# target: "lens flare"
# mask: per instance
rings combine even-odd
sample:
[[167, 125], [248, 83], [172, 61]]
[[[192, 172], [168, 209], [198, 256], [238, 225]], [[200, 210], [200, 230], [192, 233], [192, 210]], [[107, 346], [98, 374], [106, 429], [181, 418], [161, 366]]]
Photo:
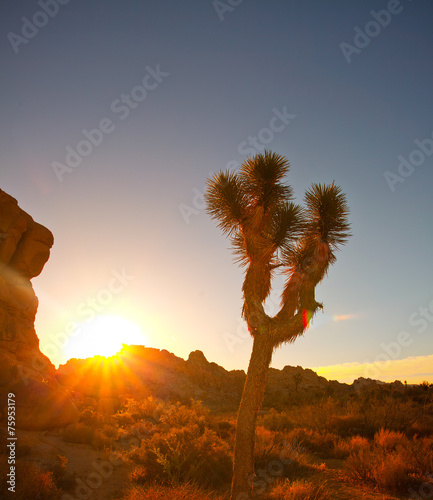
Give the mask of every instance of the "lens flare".
[[355, 314], [344, 314], [340, 315], [334, 315], [333, 317], [333, 321], [337, 322], [340, 321], [348, 320], [357, 318], [357, 315]]
[[306, 329], [308, 328], [312, 318], [312, 314], [311, 310], [306, 310], [304, 309], [302, 313], [302, 316], [304, 329]]

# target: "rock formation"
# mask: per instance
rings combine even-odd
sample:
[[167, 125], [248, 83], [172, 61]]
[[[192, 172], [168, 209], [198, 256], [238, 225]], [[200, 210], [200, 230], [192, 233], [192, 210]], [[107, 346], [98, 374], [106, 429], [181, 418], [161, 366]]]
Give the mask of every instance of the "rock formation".
[[[209, 408], [216, 411], [236, 411], [239, 405], [246, 376], [243, 370], [228, 371], [215, 363], [209, 362], [201, 351], [193, 351], [186, 361], [167, 351], [141, 346], [124, 346], [119, 354], [111, 358], [96, 357], [89, 359], [71, 359], [65, 364], [58, 367], [57, 376], [60, 383], [71, 391], [80, 402], [92, 398], [99, 407], [106, 398], [117, 400], [125, 396], [145, 397], [151, 395], [160, 399], [188, 402], [191, 398], [200, 400]], [[350, 386], [333, 381], [328, 381], [311, 370], [298, 367], [287, 366], [281, 370], [270, 369], [265, 397], [265, 407], [280, 407], [292, 403], [295, 395], [301, 398], [312, 398], [352, 391]]]
[[118, 399], [128, 395], [140, 397], [153, 396], [166, 400], [175, 400], [185, 403], [192, 399], [199, 399], [212, 409], [236, 410], [239, 403], [246, 374], [240, 370], [228, 371], [214, 363], [209, 363], [201, 351], [192, 352], [187, 361], [167, 351], [141, 346], [124, 346], [119, 354], [111, 358], [96, 357], [89, 359], [71, 359], [65, 364], [59, 366], [57, 373], [59, 383], [70, 390], [80, 402], [90, 397], [98, 401], [98, 406], [108, 398]]
[[[40, 274], [50, 255], [50, 250], [54, 242], [53, 235], [48, 229], [34, 221], [32, 217], [19, 207], [17, 201], [0, 189], [0, 389], [2, 393], [14, 393], [16, 397], [17, 411], [17, 425], [23, 428], [50, 428], [77, 420], [77, 413], [67, 393], [59, 387], [54, 376], [55, 368], [50, 361], [39, 349], [39, 340], [33, 327], [38, 306], [38, 300], [35, 294], [30, 280]], [[0, 410], [8, 400], [2, 397]], [[37, 408], [43, 409], [43, 415], [38, 413]]]

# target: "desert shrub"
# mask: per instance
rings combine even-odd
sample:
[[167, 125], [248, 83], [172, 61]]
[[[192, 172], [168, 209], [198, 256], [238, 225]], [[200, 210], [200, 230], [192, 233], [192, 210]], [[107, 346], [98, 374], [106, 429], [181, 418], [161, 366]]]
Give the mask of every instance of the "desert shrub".
[[427, 480], [430, 475], [430, 481], [433, 474], [433, 438], [419, 438], [415, 437], [412, 442], [413, 454], [413, 461], [419, 472], [423, 471]]
[[376, 446], [383, 448], [387, 450], [392, 450], [396, 449], [400, 445], [407, 445], [408, 439], [401, 432], [397, 432], [382, 428], [375, 434], [374, 438], [374, 442]]
[[290, 430], [294, 428], [294, 424], [288, 413], [284, 412], [279, 412], [273, 409], [271, 409], [269, 413], [260, 417], [258, 423], [262, 426], [272, 431], [283, 431]]
[[153, 397], [152, 395], [142, 400], [138, 400], [131, 398], [127, 399], [121, 412], [115, 415], [131, 416], [132, 422], [145, 419], [152, 419], [156, 424], [159, 420], [160, 416], [167, 404], [163, 401]]
[[117, 438], [119, 433], [119, 429], [115, 426], [111, 424], [105, 424], [101, 429], [101, 433], [110, 438], [115, 439]]
[[113, 439], [109, 437], [104, 434], [99, 430], [95, 430], [92, 437], [91, 446], [95, 449], [100, 450], [105, 449], [112, 448], [114, 441]]
[[153, 423], [146, 421], [140, 421], [126, 427], [118, 429], [117, 440], [121, 443], [137, 443], [136, 446], [140, 446], [139, 445], [143, 439], [147, 439], [149, 435], [154, 434], [158, 429]]
[[269, 457], [270, 453], [278, 447], [278, 443], [281, 442], [281, 435], [274, 432], [263, 427], [264, 426], [257, 425], [255, 431], [255, 451], [256, 461], [259, 460], [266, 459], [266, 457]]
[[347, 436], [356, 435], [362, 429], [363, 425], [362, 420], [360, 416], [355, 414], [347, 413], [348, 414], [336, 415], [330, 418], [327, 425], [327, 431], [337, 434], [341, 436]]
[[7, 484], [6, 475], [9, 471], [9, 465], [5, 456], [0, 456], [0, 472], [3, 479], [0, 483], [0, 498], [13, 498], [16, 500], [27, 500], [31, 498], [33, 500], [58, 500], [61, 496], [61, 492], [56, 485], [53, 478], [53, 472], [42, 470], [33, 463], [20, 459], [16, 460], [16, 480], [15, 493], [8, 491], [9, 484]]
[[87, 425], [82, 423], [68, 425], [63, 431], [63, 440], [66, 442], [81, 444], [92, 444], [93, 439], [94, 435], [94, 429]]
[[385, 491], [398, 492], [405, 492], [410, 487], [416, 484], [413, 468], [404, 453], [395, 452], [386, 452], [383, 450], [373, 449], [375, 450], [360, 450], [356, 453], [349, 456], [345, 465], [348, 477], [358, 483], [366, 483]]
[[84, 409], [86, 410], [83, 410], [80, 416], [79, 422], [91, 427], [97, 427], [103, 424], [103, 416], [97, 412], [92, 409], [88, 408]]
[[327, 433], [336, 434], [342, 437], [359, 434], [364, 425], [363, 417], [358, 412], [359, 408], [354, 406], [352, 402], [344, 400], [339, 400], [333, 397], [320, 400], [313, 404], [308, 404], [286, 411], [287, 419], [292, 421], [295, 428], [300, 428], [313, 429], [320, 432]]
[[421, 448], [417, 441], [410, 441], [403, 436], [388, 433], [379, 432], [372, 448], [362, 448], [350, 455], [345, 463], [346, 476], [354, 482], [365, 483], [385, 491], [406, 493], [410, 487], [418, 485], [425, 481], [431, 472], [429, 468], [433, 464], [420, 463], [420, 456], [428, 456], [428, 448]]
[[139, 465], [139, 466], [133, 468], [133, 469], [129, 475], [128, 478], [130, 482], [139, 485], [149, 484], [148, 470], [143, 466]]
[[129, 412], [121, 411], [117, 413], [113, 416], [113, 417], [115, 424], [119, 427], [124, 428], [131, 425], [135, 423], [136, 421]]
[[404, 453], [390, 452], [392, 453], [387, 452], [386, 457], [383, 457], [377, 461], [377, 467], [373, 474], [374, 481], [380, 489], [388, 491], [407, 491], [408, 487], [414, 484], [414, 480], [411, 476], [413, 469], [407, 462], [407, 458]]
[[427, 414], [422, 421], [417, 422], [413, 423], [411, 427], [407, 430], [406, 435], [411, 438], [415, 436], [421, 437], [431, 437], [433, 434], [433, 418]]
[[204, 407], [200, 401], [191, 400], [191, 404], [187, 406], [179, 403], [170, 405], [165, 409], [160, 418], [160, 421], [167, 426], [171, 428], [176, 427], [187, 427], [193, 425], [198, 425], [202, 431], [209, 422], [209, 410]]
[[382, 429], [386, 429], [405, 433], [422, 417], [422, 413], [419, 408], [410, 400], [402, 400], [388, 395], [384, 395], [379, 392], [374, 394], [370, 399], [368, 395], [363, 395], [359, 400], [352, 403], [352, 413], [360, 415], [363, 427], [367, 436], [372, 437]]
[[156, 479], [166, 484], [175, 484], [193, 482], [205, 487], [210, 486], [215, 487], [230, 481], [232, 469], [231, 453], [228, 444], [219, 438], [213, 430], [207, 429], [201, 430], [197, 423], [188, 427], [175, 427], [167, 431], [157, 432], [147, 440], [143, 440], [140, 447], [128, 453], [128, 458], [137, 464], [142, 465], [145, 470], [141, 469], [140, 474], [140, 482], [145, 482], [145, 476], [149, 479]]
[[292, 441], [296, 441], [301, 446], [311, 452], [329, 455], [334, 448], [335, 443], [339, 440], [338, 436], [324, 431], [320, 431], [309, 429], [297, 428], [287, 434], [287, 438]]
[[370, 442], [367, 438], [360, 436], [351, 436], [353, 437], [343, 439], [339, 439], [334, 445], [333, 456], [337, 458], [345, 458], [352, 454], [356, 453], [361, 450], [368, 450], [371, 446]]
[[335, 498], [327, 492], [326, 487], [323, 483], [320, 486], [309, 481], [301, 480], [291, 481], [287, 480], [280, 482], [275, 485], [269, 495], [269, 499], [282, 500], [330, 500]]
[[373, 455], [370, 449], [362, 448], [357, 451], [351, 454], [348, 458], [345, 463], [345, 469], [346, 477], [356, 483], [374, 483], [372, 467], [373, 468], [372, 460]]
[[[298, 441], [296, 436], [292, 436], [287, 434], [270, 431], [259, 425], [256, 429], [255, 452], [255, 467], [256, 471], [264, 471], [265, 476], [259, 476], [255, 482], [255, 490], [257, 494], [261, 493], [267, 489], [271, 483], [275, 480], [282, 477], [306, 477], [315, 472], [315, 467], [312, 463], [311, 457], [307, 449]], [[262, 479], [266, 476], [267, 480]]]
[[154, 484], [146, 487], [134, 486], [127, 492], [124, 495], [121, 500], [203, 500], [223, 500], [223, 498], [212, 493], [203, 490], [194, 486], [187, 484], [172, 486], [166, 486]]
[[145, 418], [151, 418], [157, 422], [165, 406], [164, 402], [153, 397], [154, 396], [149, 396], [149, 397], [140, 402], [140, 415]]
[[235, 425], [231, 422], [227, 420], [219, 420], [215, 423], [214, 423], [212, 427], [214, 428], [220, 438], [227, 440], [228, 439], [232, 439], [234, 435], [235, 427]]
[[125, 428], [139, 422], [149, 425], [156, 425], [163, 424], [167, 428], [188, 426], [193, 424], [197, 424], [203, 429], [210, 424], [209, 410], [202, 406], [201, 402], [193, 400], [188, 404], [174, 403], [167, 403], [151, 396], [141, 401], [130, 398], [129, 397], [120, 412], [113, 416], [113, 420], [117, 425]]
[[227, 420], [218, 420], [216, 424], [217, 428], [220, 430], [233, 430], [234, 428], [234, 424], [231, 422]]
[[54, 481], [57, 487], [58, 487], [62, 490], [67, 490], [71, 488], [75, 483], [74, 479], [72, 474], [68, 473], [67, 468], [68, 459], [64, 456], [58, 455], [57, 457], [57, 461], [53, 468], [52, 472]]

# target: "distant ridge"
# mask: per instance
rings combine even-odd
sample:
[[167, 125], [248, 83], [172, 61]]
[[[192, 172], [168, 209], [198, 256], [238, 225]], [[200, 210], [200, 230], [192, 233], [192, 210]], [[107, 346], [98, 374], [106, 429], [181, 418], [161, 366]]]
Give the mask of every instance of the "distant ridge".
[[[119, 398], [130, 396], [152, 396], [167, 400], [186, 402], [192, 398], [200, 400], [213, 411], [235, 411], [239, 404], [246, 375], [243, 370], [227, 370], [215, 363], [208, 361], [202, 351], [192, 351], [186, 361], [167, 351], [141, 346], [130, 346], [124, 345], [119, 354], [111, 358], [96, 357], [88, 359], [71, 359], [65, 364], [59, 366], [56, 375], [58, 382], [74, 393], [75, 398], [92, 398], [96, 405], [101, 399], [108, 408], [117, 406]], [[283, 407], [301, 398], [313, 399], [329, 395], [342, 395], [384, 382], [361, 378], [350, 385], [328, 380], [316, 374], [313, 370], [300, 367], [285, 366], [282, 370], [271, 368], [269, 372], [264, 407]], [[401, 381], [391, 384], [385, 384], [396, 390], [405, 390]]]

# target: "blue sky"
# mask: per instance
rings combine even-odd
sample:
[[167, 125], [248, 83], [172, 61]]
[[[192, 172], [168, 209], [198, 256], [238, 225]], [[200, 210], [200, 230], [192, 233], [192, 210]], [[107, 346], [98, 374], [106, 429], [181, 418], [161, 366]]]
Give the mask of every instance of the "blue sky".
[[[141, 328], [144, 345], [169, 350], [182, 357], [199, 348], [209, 359], [229, 369], [246, 369], [252, 345], [240, 320], [242, 271], [235, 267], [226, 240], [203, 210], [202, 192], [209, 173], [239, 166], [252, 149], [260, 152], [266, 147], [287, 157], [292, 165], [287, 180], [299, 202], [312, 182], [336, 182], [348, 195], [353, 235], [316, 294], [325, 307], [304, 337], [274, 353], [273, 366], [331, 367], [322, 372], [346, 380], [375, 374], [374, 378], [433, 379], [433, 307], [432, 224], [433, 135], [432, 4], [426, 1], [285, 2], [250, 0], [225, 2], [111, 1], [2, 2], [0, 20], [3, 107], [0, 119], [0, 187], [17, 199], [21, 207], [54, 233], [55, 242], [49, 262], [33, 283], [40, 302], [36, 325], [41, 348], [57, 364], [66, 360], [68, 337], [85, 344], [90, 337], [68, 333], [99, 316], [119, 316]], [[72, 150], [84, 153], [76, 160], [66, 156]], [[275, 304], [282, 281], [276, 280]], [[354, 374], [341, 374], [342, 365]]]

